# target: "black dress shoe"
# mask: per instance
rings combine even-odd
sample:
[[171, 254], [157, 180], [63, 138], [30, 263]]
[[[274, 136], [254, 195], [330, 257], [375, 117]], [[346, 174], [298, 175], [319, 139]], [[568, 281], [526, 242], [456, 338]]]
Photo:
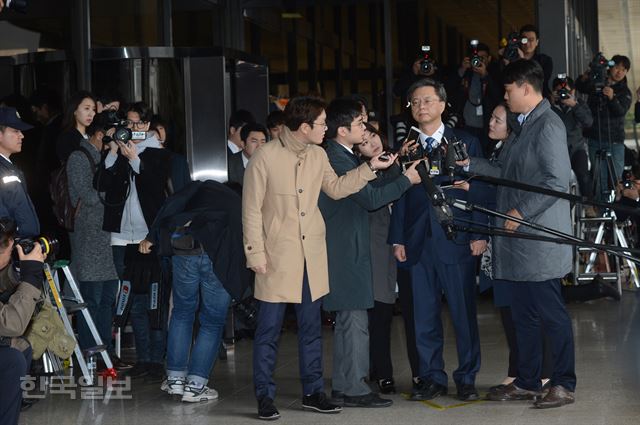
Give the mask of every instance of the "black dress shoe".
[[568, 390], [560, 385], [553, 385], [549, 390], [546, 396], [541, 399], [534, 402], [534, 407], [541, 409], [546, 408], [552, 408], [564, 406], [564, 405], [574, 403], [575, 401], [575, 393]]
[[262, 420], [276, 420], [280, 418], [279, 412], [274, 405], [272, 399], [268, 397], [264, 397], [258, 401], [258, 418]]
[[395, 384], [393, 378], [388, 378], [386, 379], [380, 379], [376, 381], [381, 393], [384, 394], [395, 394], [396, 392]]
[[377, 394], [372, 392], [368, 394], [360, 396], [349, 396], [345, 395], [344, 400], [344, 407], [354, 407], [377, 408], [388, 407], [393, 404], [393, 400], [386, 399], [380, 398]]
[[503, 388], [494, 392], [487, 393], [487, 399], [494, 401], [505, 401], [528, 400], [533, 400], [540, 395], [540, 392], [523, 389], [518, 387], [513, 383], [511, 383]]
[[473, 384], [465, 384], [463, 385], [457, 386], [457, 399], [464, 401], [474, 401], [479, 399], [479, 395], [477, 390]]
[[422, 380], [421, 383], [417, 389], [414, 389], [409, 400], [416, 401], [430, 400], [442, 395], [447, 395], [447, 387], [430, 380]]

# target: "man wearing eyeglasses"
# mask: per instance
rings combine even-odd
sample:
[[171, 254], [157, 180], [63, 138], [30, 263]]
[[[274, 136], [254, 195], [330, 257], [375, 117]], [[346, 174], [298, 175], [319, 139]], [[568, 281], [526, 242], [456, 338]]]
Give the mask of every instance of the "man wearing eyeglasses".
[[[486, 237], [459, 231], [453, 240], [449, 240], [442, 227], [425, 189], [415, 185], [394, 205], [389, 234], [389, 242], [394, 244], [394, 253], [398, 261], [411, 267], [414, 304], [416, 343], [419, 359], [420, 381], [415, 384], [410, 400], [428, 400], [447, 394], [448, 378], [444, 368], [443, 350], [444, 336], [441, 315], [442, 293], [446, 298], [455, 332], [459, 364], [453, 375], [457, 390], [457, 397], [463, 401], [476, 400], [479, 396], [475, 386], [475, 377], [480, 367], [480, 349], [475, 298], [475, 268], [477, 257], [485, 251], [487, 246]], [[413, 117], [418, 124], [421, 134], [418, 141], [433, 159], [438, 151], [441, 158], [446, 158], [447, 141], [451, 142], [456, 137], [464, 142], [469, 155], [482, 155], [478, 139], [464, 132], [445, 127], [441, 118], [447, 99], [447, 94], [442, 84], [430, 79], [423, 79], [411, 86], [408, 92], [408, 99]], [[481, 183], [472, 182], [466, 191], [466, 185], [455, 186], [445, 192], [447, 196], [477, 204], [486, 205], [485, 189]], [[480, 213], [453, 210], [454, 223], [487, 223], [487, 217]], [[442, 169], [436, 170], [431, 166], [432, 181], [436, 185], [448, 183], [450, 179]], [[454, 176], [455, 181], [463, 178]]]
[[395, 159], [395, 154], [386, 162], [376, 157], [339, 177], [335, 173], [321, 144], [327, 128], [324, 100], [311, 97], [299, 97], [290, 100], [285, 109], [285, 126], [278, 139], [264, 145], [253, 154], [245, 172], [243, 192], [243, 212], [244, 248], [248, 266], [256, 273], [255, 296], [259, 303], [253, 353], [253, 376], [259, 419], [268, 420], [278, 419], [280, 415], [274, 404], [276, 388], [273, 378], [277, 356], [277, 350], [286, 304], [294, 304], [298, 321], [299, 361], [303, 395], [302, 409], [323, 413], [336, 413], [341, 411], [341, 407], [329, 402], [325, 395], [322, 375], [321, 300], [329, 291], [325, 222], [318, 207], [318, 197], [321, 191], [334, 199], [344, 198], [362, 189], [369, 180], [375, 179], [375, 170], [387, 168]]
[[[112, 141], [99, 166], [102, 170], [96, 174], [95, 186], [98, 191], [105, 192], [105, 205], [103, 230], [111, 232], [111, 243], [116, 270], [120, 279], [125, 280], [125, 252], [136, 253], [138, 244], [147, 236], [150, 227], [167, 196], [171, 191], [169, 181], [171, 166], [171, 152], [163, 148], [154, 132], [149, 132], [151, 111], [143, 102], [130, 104], [126, 111], [127, 127], [137, 135], [128, 142]], [[150, 329], [148, 308], [149, 304], [149, 282], [140, 282], [140, 287], [134, 283], [131, 298], [130, 318], [134, 332], [137, 360], [133, 368], [126, 373], [133, 378], [140, 378], [151, 374], [154, 381], [161, 382], [164, 372], [163, 360], [165, 351], [166, 338], [164, 329]], [[182, 189], [174, 186], [175, 191]]]

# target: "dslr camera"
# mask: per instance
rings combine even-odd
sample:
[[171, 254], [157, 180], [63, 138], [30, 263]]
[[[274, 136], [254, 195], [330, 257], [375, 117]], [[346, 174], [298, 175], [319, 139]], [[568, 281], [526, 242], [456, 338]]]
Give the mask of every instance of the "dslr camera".
[[49, 238], [46, 236], [41, 236], [37, 238], [14, 238], [14, 248], [12, 254], [12, 259], [15, 264], [19, 264], [19, 257], [17, 249], [18, 245], [22, 247], [24, 254], [27, 255], [33, 251], [36, 242], [40, 243], [40, 246], [43, 253], [48, 256], [57, 253], [60, 245], [59, 241], [54, 238]]
[[472, 55], [470, 61], [471, 65], [476, 68], [481, 66], [483, 62], [483, 58], [478, 55], [478, 49], [479, 41], [476, 39], [474, 39], [470, 41], [471, 53]]
[[518, 51], [520, 47], [528, 42], [527, 38], [521, 36], [518, 32], [513, 32], [508, 35], [507, 39], [502, 42], [505, 47], [502, 57], [510, 62], [512, 62], [520, 58]]
[[569, 99], [571, 96], [567, 81], [567, 74], [565, 73], [561, 73], [557, 75], [558, 80], [560, 80], [560, 87], [557, 91], [557, 94], [560, 99], [563, 100]]
[[119, 111], [109, 110], [107, 113], [108, 124], [104, 128], [105, 131], [115, 127], [115, 131], [112, 136], [105, 135], [102, 140], [105, 145], [113, 141], [126, 143], [132, 140], [146, 140], [146, 131], [134, 131], [128, 128], [129, 121]]
[[589, 64], [590, 72], [589, 71], [590, 79], [594, 83], [595, 93], [601, 93], [603, 88], [607, 85], [607, 70], [611, 67], [615, 65], [613, 61], [606, 59], [602, 52], [598, 52]]
[[426, 75], [430, 74], [436, 69], [434, 61], [430, 58], [430, 54], [431, 48], [429, 45], [422, 45], [421, 48], [421, 53], [422, 59], [420, 62], [420, 73]]

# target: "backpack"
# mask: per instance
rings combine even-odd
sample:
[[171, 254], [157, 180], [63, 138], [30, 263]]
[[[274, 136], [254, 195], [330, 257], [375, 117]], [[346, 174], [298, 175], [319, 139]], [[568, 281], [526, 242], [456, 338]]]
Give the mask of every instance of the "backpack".
[[[51, 197], [53, 211], [59, 225], [68, 231], [74, 231], [75, 220], [79, 212], [82, 200], [80, 198], [75, 206], [72, 202], [69, 193], [69, 185], [65, 162], [61, 167], [52, 172], [49, 185], [49, 190]], [[94, 175], [96, 170], [96, 164], [91, 155], [83, 146], [77, 149], [85, 154], [91, 165]]]

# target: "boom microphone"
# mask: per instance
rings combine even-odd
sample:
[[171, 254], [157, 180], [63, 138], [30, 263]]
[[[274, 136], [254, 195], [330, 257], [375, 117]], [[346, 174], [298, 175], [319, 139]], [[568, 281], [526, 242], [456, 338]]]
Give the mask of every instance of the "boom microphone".
[[421, 161], [416, 167], [422, 181], [422, 184], [426, 191], [431, 202], [436, 215], [436, 219], [443, 229], [448, 239], [453, 240], [456, 235], [453, 224], [453, 214], [442, 191], [434, 184], [426, 168], [425, 162]]

